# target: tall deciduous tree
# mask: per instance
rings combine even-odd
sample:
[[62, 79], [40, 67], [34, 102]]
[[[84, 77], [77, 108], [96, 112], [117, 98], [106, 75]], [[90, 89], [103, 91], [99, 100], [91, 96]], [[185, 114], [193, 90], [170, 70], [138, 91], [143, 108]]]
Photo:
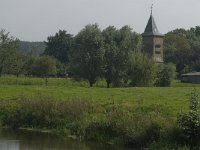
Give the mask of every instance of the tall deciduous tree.
[[155, 82], [155, 86], [159, 86], [164, 87], [170, 86], [172, 81], [175, 79], [176, 75], [176, 66], [174, 64], [170, 63], [168, 64], [161, 64], [158, 66], [158, 70], [157, 75]]
[[176, 60], [176, 58], [174, 58], [174, 55], [177, 51], [185, 49], [190, 49], [190, 45], [186, 37], [181, 34], [171, 33], [169, 33], [165, 35], [164, 42], [164, 56], [165, 62], [175, 62]]
[[71, 49], [73, 37], [71, 34], [66, 34], [68, 33], [64, 30], [58, 30], [60, 31], [53, 36], [50, 36], [47, 38], [46, 47], [44, 54], [47, 55], [53, 56], [63, 63], [68, 63], [69, 61], [69, 54]]
[[121, 81], [126, 82], [127, 78], [127, 69], [128, 69], [127, 65], [129, 61], [129, 57], [131, 54], [133, 52], [137, 50], [140, 51], [141, 49], [141, 36], [138, 34], [134, 32], [132, 32], [132, 28], [131, 28], [128, 26], [124, 26], [119, 30], [118, 47], [119, 47], [118, 60], [120, 63], [119, 68], [121, 76]]
[[107, 87], [110, 87], [110, 83], [114, 83], [116, 87], [121, 82], [125, 79], [127, 67], [127, 64], [130, 53], [141, 48], [141, 38], [138, 34], [134, 33], [130, 27], [126, 26], [123, 27], [119, 30], [112, 26], [110, 26], [103, 30], [104, 42], [105, 55], [104, 56], [104, 76], [106, 80], [107, 84]]
[[90, 86], [94, 86], [93, 85], [97, 80], [100, 76], [102, 72], [103, 59], [104, 51], [102, 47], [103, 43], [103, 37], [101, 31], [96, 23], [92, 25], [88, 25], [77, 34], [74, 41], [74, 47], [72, 55], [72, 61], [71, 68], [74, 75], [74, 76], [88, 80]]
[[104, 47], [105, 51], [104, 58], [104, 76], [106, 80], [107, 84], [108, 89], [109, 88], [111, 83], [116, 80], [120, 76], [119, 72], [119, 68], [117, 67], [121, 64], [120, 63], [118, 59], [118, 55], [119, 49], [117, 45], [117, 39], [119, 35], [119, 31], [114, 27], [113, 26], [109, 26], [102, 32], [104, 39]]
[[141, 52], [135, 51], [136, 52], [132, 52], [129, 57], [128, 68], [128, 73], [127, 71], [128, 77], [128, 78], [130, 81], [130, 85], [133, 86], [152, 86], [156, 75], [156, 67], [155, 63], [153, 59], [147, 55]]
[[47, 86], [47, 81], [48, 83], [47, 77], [50, 75], [55, 75], [57, 70], [56, 69], [56, 59], [50, 56], [42, 56], [38, 58], [33, 62], [32, 66], [32, 70], [33, 74], [37, 76], [42, 77], [45, 79], [45, 83]]
[[164, 53], [165, 58], [165, 62], [173, 62], [175, 65], [176, 63], [176, 67], [179, 77], [181, 73], [186, 73], [189, 71], [198, 71], [200, 70], [199, 65], [200, 59], [199, 55], [200, 47], [200, 28], [198, 25], [197, 27], [189, 29], [190, 30], [181, 29], [177, 29], [170, 32], [166, 34], [164, 41], [164, 49], [165, 55]]
[[1, 30], [0, 33], [0, 74], [12, 74], [19, 75], [21, 73], [23, 65], [23, 56], [17, 51], [18, 43], [19, 41], [11, 36], [10, 37], [9, 33], [4, 30]]

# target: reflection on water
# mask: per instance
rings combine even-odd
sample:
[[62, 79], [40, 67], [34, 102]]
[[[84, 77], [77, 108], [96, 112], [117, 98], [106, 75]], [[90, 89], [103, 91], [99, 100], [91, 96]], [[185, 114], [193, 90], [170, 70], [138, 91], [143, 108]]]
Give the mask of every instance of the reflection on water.
[[0, 150], [20, 150], [20, 148], [19, 141], [15, 140], [0, 140]]
[[57, 137], [57, 136], [46, 133], [35, 132], [20, 130], [0, 129], [0, 150], [121, 150], [124, 148], [120, 148], [112, 147], [108, 145], [89, 143], [84, 143], [76, 141], [69, 139], [65, 139]]

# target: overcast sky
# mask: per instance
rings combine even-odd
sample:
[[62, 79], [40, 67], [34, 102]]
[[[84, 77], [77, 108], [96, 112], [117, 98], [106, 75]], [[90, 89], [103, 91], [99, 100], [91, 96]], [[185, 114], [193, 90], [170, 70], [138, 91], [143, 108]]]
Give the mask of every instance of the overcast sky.
[[118, 28], [127, 25], [131, 26], [133, 30], [139, 33], [143, 32], [149, 18], [151, 4], [154, 3], [153, 15], [159, 30], [162, 34], [177, 28], [186, 28], [186, 29], [200, 25], [200, 0], [0, 0], [0, 28], [2, 28], [9, 32], [13, 36], [26, 41], [45, 41], [49, 35], [54, 35], [59, 29], [68, 31], [68, 33], [77, 34], [85, 25], [89, 24], [98, 23], [101, 28], [102, 29], [110, 25], [113, 25]]

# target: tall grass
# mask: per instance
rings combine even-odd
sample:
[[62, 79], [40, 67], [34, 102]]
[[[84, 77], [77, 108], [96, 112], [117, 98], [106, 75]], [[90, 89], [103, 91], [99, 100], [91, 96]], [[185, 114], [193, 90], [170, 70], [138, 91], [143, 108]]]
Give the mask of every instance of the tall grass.
[[[182, 109], [183, 111], [187, 110], [187, 98], [192, 88], [192, 84], [188, 84], [186, 87], [182, 87], [182, 83], [175, 81], [172, 85], [174, 86], [170, 88], [125, 88], [105, 89], [106, 85], [104, 81], [99, 82], [92, 88], [87, 88], [90, 86], [84, 81], [75, 81], [71, 79], [62, 79], [50, 78], [47, 86], [45, 86], [44, 80], [40, 78], [19, 77], [9, 76], [0, 77], [0, 125], [13, 128], [30, 128], [55, 130], [57, 133], [65, 135], [72, 135], [82, 140], [105, 142], [112, 144], [134, 145], [140, 147], [150, 147], [150, 149], [164, 149], [165, 146], [169, 149], [177, 149], [181, 146], [175, 141], [179, 140], [176, 135], [180, 134], [180, 130], [176, 127], [176, 117], [178, 112]], [[182, 149], [187, 149], [181, 144]]]
[[160, 139], [162, 132], [168, 132], [164, 130], [166, 130], [169, 126], [168, 121], [172, 122], [171, 118], [164, 118], [161, 113], [154, 110], [150, 111], [148, 114], [137, 107], [132, 107], [127, 105], [119, 104], [99, 105], [101, 104], [94, 103], [90, 100], [84, 99], [76, 99], [58, 100], [53, 97], [49, 97], [40, 95], [40, 96], [29, 97], [23, 96], [18, 99], [19, 100], [11, 101], [5, 100], [0, 102], [0, 119], [1, 125], [13, 128], [28, 128], [51, 129], [59, 131], [61, 133], [66, 133], [69, 135], [75, 135], [77, 138], [86, 140], [113, 143], [119, 143], [127, 145], [132, 145], [140, 147], [143, 147], [152, 142]]
[[[39, 85], [37, 86], [45, 85], [45, 79], [42, 78], [32, 77], [21, 76], [17, 77], [12, 75], [7, 75], [5, 76], [1, 76], [0, 79], [0, 85]], [[87, 81], [79, 80], [79, 81], [69, 78], [48, 78], [48, 82], [47, 85], [50, 86], [65, 86], [82, 87], [89, 87], [89, 83], [88, 85]], [[99, 87], [106, 87], [106, 82], [102, 80], [101, 80], [97, 82], [96, 83], [94, 86]]]

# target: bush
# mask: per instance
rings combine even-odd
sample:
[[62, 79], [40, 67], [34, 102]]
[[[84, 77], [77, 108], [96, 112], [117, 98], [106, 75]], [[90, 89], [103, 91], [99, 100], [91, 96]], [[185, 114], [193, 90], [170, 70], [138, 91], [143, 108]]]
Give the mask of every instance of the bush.
[[155, 78], [155, 67], [156, 69], [155, 63], [153, 59], [147, 55], [143, 53], [137, 51], [130, 54], [128, 65], [128, 69], [127, 74], [128, 74], [128, 78], [130, 81], [130, 85], [133, 86], [152, 86]]
[[48, 129], [52, 129], [62, 135], [69, 134], [74, 136], [78, 139], [82, 140], [82, 139], [86, 140], [95, 141], [113, 144], [119, 144], [137, 147], [139, 148], [144, 147], [142, 148], [148, 147], [148, 145], [154, 142], [159, 142], [163, 137], [168, 132], [168, 130], [173, 125], [169, 126], [172, 122], [170, 118], [166, 117], [167, 116], [163, 117], [162, 110], [160, 110], [161, 106], [159, 108], [151, 106], [145, 107], [140, 103], [134, 107], [130, 105], [124, 104], [117, 104], [113, 103], [101, 105], [90, 100], [84, 99], [76, 99], [58, 100], [51, 96], [37, 95], [38, 96], [28, 97], [22, 96], [17, 100], [10, 100], [0, 101], [0, 124], [10, 127], [15, 128], [25, 127], [25, 128]]
[[191, 94], [190, 102], [189, 111], [186, 115], [186, 113], [180, 113], [178, 117], [178, 124], [180, 128], [181, 129], [183, 134], [182, 135], [182, 141], [186, 144], [193, 148], [194, 147], [198, 145], [199, 145], [200, 140], [200, 115], [198, 109], [199, 104], [198, 97], [196, 90], [194, 90]]
[[155, 82], [155, 86], [157, 86], [166, 87], [171, 85], [171, 83], [175, 77], [176, 75], [176, 71], [175, 73], [176, 68], [175, 65], [171, 64], [166, 64], [168, 65], [160, 65], [158, 68], [157, 77]]
[[0, 119], [2, 123], [2, 125], [14, 128], [23, 127], [44, 128], [50, 128], [48, 129], [57, 128], [66, 128], [66, 125], [71, 123], [80, 121], [81, 120], [86, 116], [89, 111], [92, 111], [92, 105], [87, 101], [89, 100], [65, 100], [67, 101], [61, 100], [57, 100], [54, 98], [46, 96], [39, 96], [31, 98], [22, 96], [19, 100], [15, 100], [14, 103], [12, 100], [8, 101], [0, 101]]

